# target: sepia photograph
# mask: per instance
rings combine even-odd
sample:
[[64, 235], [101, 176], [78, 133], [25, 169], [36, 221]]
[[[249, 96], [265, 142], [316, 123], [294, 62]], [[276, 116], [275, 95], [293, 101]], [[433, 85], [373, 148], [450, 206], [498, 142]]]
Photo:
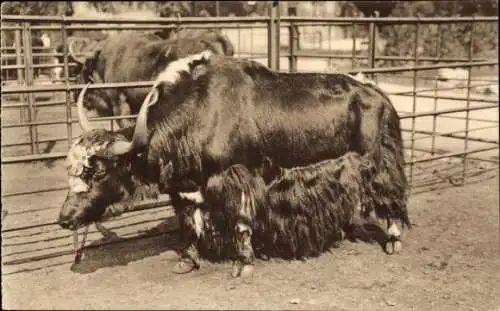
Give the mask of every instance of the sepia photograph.
[[499, 36], [498, 0], [354, 1], [2, 1], [1, 10], [1, 310], [183, 310], [500, 311]]

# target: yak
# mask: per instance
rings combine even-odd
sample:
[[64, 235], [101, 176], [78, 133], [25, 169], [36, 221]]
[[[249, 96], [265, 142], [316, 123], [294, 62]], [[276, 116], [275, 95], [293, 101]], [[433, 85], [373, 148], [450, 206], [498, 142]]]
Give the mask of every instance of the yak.
[[[392, 225], [399, 221], [410, 227], [407, 209], [407, 181], [404, 171], [404, 158], [399, 117], [388, 97], [376, 86], [358, 81], [354, 77], [342, 74], [290, 73], [276, 72], [255, 61], [224, 56], [205, 51], [172, 62], [157, 76], [139, 111], [135, 126], [114, 131], [90, 128], [82, 102], [89, 84], [80, 92], [77, 102], [79, 120], [84, 132], [74, 143], [68, 153], [68, 168], [70, 189], [59, 214], [58, 222], [62, 228], [73, 230], [118, 214], [130, 208], [138, 197], [153, 196], [159, 192], [169, 194], [179, 219], [180, 235], [185, 244], [178, 270], [182, 273], [199, 267], [198, 253], [207, 258], [235, 260], [244, 267], [252, 266], [251, 252], [238, 253], [238, 249], [248, 250], [248, 241], [255, 241], [266, 249], [266, 240], [273, 239], [251, 222], [259, 216], [246, 213], [258, 209], [240, 207], [251, 205], [266, 192], [257, 179], [244, 176], [246, 171], [253, 176], [269, 175], [262, 165], [267, 157], [278, 167], [290, 169], [341, 157], [350, 152], [369, 157], [374, 167], [372, 187], [372, 209]], [[386, 249], [391, 253], [401, 250], [399, 230], [390, 230]], [[241, 165], [246, 169], [233, 171], [233, 165]], [[335, 202], [335, 196], [321, 198]], [[189, 196], [185, 193], [199, 193], [198, 197]], [[277, 207], [264, 206], [264, 210]], [[318, 240], [329, 239], [325, 235]]]
[[[233, 276], [250, 272], [257, 251], [260, 256], [290, 259], [302, 259], [317, 256], [334, 246], [348, 235], [352, 238], [356, 238], [355, 231], [365, 220], [387, 219], [387, 229], [396, 236], [400, 235], [399, 230], [388, 215], [391, 211], [387, 209], [375, 209], [377, 199], [384, 197], [376, 193], [373, 186], [377, 183], [375, 163], [369, 153], [362, 156], [355, 152], [348, 152], [343, 156], [308, 165], [287, 169], [278, 166], [266, 156], [261, 168], [251, 172], [244, 165], [236, 164], [219, 174], [212, 176], [208, 181], [204, 199], [214, 205], [199, 209], [199, 216], [195, 217], [196, 207], [185, 209], [182, 219], [187, 230], [191, 229], [191, 236], [198, 238], [201, 253], [206, 257], [216, 250], [220, 256], [222, 252], [238, 254], [240, 260], [234, 262]], [[235, 227], [236, 243], [223, 239], [226, 235], [215, 236], [215, 232], [227, 231], [230, 227]], [[398, 251], [401, 247], [400, 241], [385, 245], [392, 247], [388, 252]], [[199, 267], [198, 253], [190, 252], [195, 267]], [[401, 216], [403, 225], [409, 222], [406, 212]], [[397, 195], [386, 199], [398, 200], [397, 192], [389, 192]], [[225, 205], [225, 211], [219, 208]], [[195, 222], [189, 223], [192, 218]]]
[[[170, 63], [177, 59], [209, 49], [216, 54], [222, 54], [230, 56], [234, 55], [234, 48], [228, 38], [222, 34], [214, 31], [198, 31], [185, 29], [171, 33], [169, 38], [165, 39], [157, 32], [141, 32], [125, 31], [109, 37], [104, 40], [97, 42], [92, 41], [86, 45], [94, 47], [84, 53], [87, 57], [79, 56], [74, 47], [82, 40], [72, 40], [69, 45], [71, 59], [80, 64], [76, 67], [81, 70], [76, 82], [84, 85], [90, 81], [98, 83], [129, 82], [150, 81]], [[148, 88], [125, 88], [121, 89], [98, 89], [90, 90], [84, 106], [89, 110], [95, 110], [99, 116], [125, 116], [137, 113], [144, 98], [148, 92]], [[135, 121], [128, 119], [120, 119], [116, 121], [121, 128], [133, 125]]]
[[[90, 81], [101, 83], [145, 81], [153, 80], [156, 74], [163, 69], [171, 62], [188, 55], [200, 52], [208, 48], [215, 54], [222, 54], [230, 56], [234, 55], [234, 47], [226, 36], [217, 31], [181, 29], [177, 31], [171, 31], [167, 33], [163, 31], [149, 32], [138, 32], [125, 31], [109, 37], [97, 36], [93, 38], [70, 37], [68, 41], [68, 61], [76, 63], [76, 67], [70, 67], [70, 76], [78, 73], [77, 82], [83, 84]], [[122, 89], [99, 89], [89, 90], [85, 103], [85, 108], [89, 110], [95, 110], [99, 116], [123, 116], [136, 114], [148, 90], [143, 88], [126, 88]], [[97, 230], [106, 238], [111, 240], [117, 235], [100, 224], [96, 223]], [[117, 122], [120, 127], [127, 127], [134, 125], [134, 120], [128, 119], [118, 119]], [[59, 46], [58, 51], [63, 52], [64, 46]], [[58, 61], [63, 64], [64, 60], [61, 56]]]

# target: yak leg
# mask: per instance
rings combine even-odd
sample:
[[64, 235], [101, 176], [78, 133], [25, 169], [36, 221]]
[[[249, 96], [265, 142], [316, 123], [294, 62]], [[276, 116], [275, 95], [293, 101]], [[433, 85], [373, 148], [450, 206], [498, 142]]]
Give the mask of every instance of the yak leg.
[[204, 225], [201, 209], [198, 207], [189, 206], [191, 207], [186, 207], [186, 210], [182, 211], [179, 218], [180, 228], [180, 237], [183, 248], [180, 252], [181, 258], [172, 271], [178, 274], [184, 274], [200, 268], [200, 256], [196, 244], [197, 241], [201, 236]]
[[246, 277], [250, 276], [253, 272], [253, 266], [255, 258], [255, 254], [252, 245], [251, 241], [252, 233], [252, 229], [247, 225], [241, 222], [238, 222], [235, 229], [236, 245], [236, 259], [233, 263], [233, 267], [232, 276], [235, 277], [241, 276], [242, 277]]
[[233, 263], [233, 269], [232, 276], [235, 277], [241, 276], [246, 277], [250, 276], [253, 272], [253, 265], [255, 258], [255, 253], [252, 246], [252, 228], [247, 224], [249, 220], [253, 218], [252, 215], [255, 210], [254, 203], [250, 196], [248, 200], [243, 191], [241, 194], [241, 205], [239, 209], [239, 219], [237, 222], [235, 227], [236, 259]]
[[102, 234], [105, 240], [114, 240], [119, 239], [118, 235], [114, 232], [104, 227], [101, 223], [97, 222], [95, 224], [96, 229]]
[[402, 250], [401, 233], [401, 232], [393, 218], [389, 217], [387, 219], [387, 226], [388, 240], [386, 243], [385, 247], [385, 251], [389, 254], [393, 254], [398, 253]]

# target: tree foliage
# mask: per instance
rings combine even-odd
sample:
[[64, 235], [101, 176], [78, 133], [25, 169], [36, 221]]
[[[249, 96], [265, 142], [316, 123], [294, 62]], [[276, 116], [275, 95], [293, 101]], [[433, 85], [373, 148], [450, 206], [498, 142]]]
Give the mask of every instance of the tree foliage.
[[[425, 17], [485, 16], [498, 16], [498, 0], [460, 0], [440, 1], [435, 1], [339, 1], [342, 16], [360, 16]], [[187, 16], [216, 16], [217, 11], [215, 1], [196, 1], [193, 8], [193, 1], [91, 1], [86, 3], [96, 11], [112, 14], [118, 14], [131, 10], [140, 10], [147, 9], [162, 17]], [[419, 50], [426, 56], [439, 56], [447, 57], [467, 56], [469, 48], [471, 26], [467, 22], [462, 24], [430, 25], [419, 25]], [[11, 1], [1, 3], [2, 14], [23, 15], [63, 15], [70, 16], [74, 14], [78, 2], [68, 1]], [[414, 41], [415, 25], [385, 25], [379, 28], [382, 37], [388, 40], [386, 55], [411, 56], [414, 50]], [[474, 28], [473, 51], [475, 55], [484, 55], [495, 51], [497, 45], [498, 27], [497, 23], [476, 23]], [[252, 5], [245, 1], [219, 1], [219, 16], [267, 15], [267, 1], [257, 1]], [[438, 32], [441, 39], [439, 50], [436, 45]], [[288, 1], [287, 6], [297, 5], [298, 1]], [[313, 4], [321, 5], [320, 1]]]
[[[448, 23], [441, 25], [423, 24], [419, 26], [419, 41], [418, 48], [420, 56], [445, 57], [468, 57], [471, 37], [471, 23]], [[405, 1], [397, 2], [391, 14], [394, 17], [442, 17], [493, 16], [498, 15], [498, 2], [494, 0], [462, 0], [458, 1]], [[416, 25], [386, 25], [381, 28], [381, 35], [388, 40], [385, 55], [409, 56], [414, 55]], [[495, 57], [492, 53], [497, 49], [498, 23], [475, 22], [472, 39], [473, 57]]]

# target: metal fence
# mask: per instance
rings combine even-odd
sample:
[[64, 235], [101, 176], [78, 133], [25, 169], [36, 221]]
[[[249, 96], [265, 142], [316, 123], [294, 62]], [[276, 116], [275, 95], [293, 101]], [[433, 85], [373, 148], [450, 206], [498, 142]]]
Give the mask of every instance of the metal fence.
[[[469, 163], [477, 153], [494, 152], [496, 157], [486, 159], [495, 164], [491, 169], [497, 170], [498, 154], [498, 137], [474, 136], [473, 132], [498, 131], [498, 95], [487, 97], [472, 94], [474, 89], [486, 85], [498, 86], [498, 77], [474, 79], [474, 70], [484, 68], [498, 70], [498, 59], [480, 59], [473, 56], [474, 26], [478, 23], [498, 23], [498, 18], [322, 18], [280, 17], [276, 6], [270, 7], [268, 17], [183, 18], [182, 26], [188, 28], [217, 28], [228, 34], [235, 46], [236, 56], [253, 58], [278, 71], [303, 72], [312, 67], [311, 59], [316, 62], [314, 71], [326, 72], [339, 71], [333, 65], [347, 61], [348, 65], [341, 72], [363, 72], [381, 83], [391, 77], [399, 82], [405, 79], [410, 81], [403, 90], [386, 91], [392, 96], [402, 120], [404, 137], [408, 155], [407, 162], [409, 178], [412, 183], [418, 163], [456, 157], [461, 159], [461, 185], [472, 173]], [[63, 44], [63, 53], [31, 48], [31, 32], [43, 30], [57, 33], [62, 43], [66, 42], [70, 31], [125, 30], [155, 30], [180, 26], [176, 18], [136, 19], [117, 18], [113, 19], [79, 18], [51, 16], [2, 16], [2, 35], [10, 31], [15, 39], [15, 48], [2, 46], [2, 94], [2, 163], [4, 175], [2, 189], [5, 189], [5, 175], [11, 171], [4, 169], [10, 165], [16, 166], [13, 170], [22, 173], [26, 165], [37, 165], [63, 159], [72, 140], [80, 133], [74, 113], [72, 92], [78, 92], [84, 85], [75, 84], [69, 74], [71, 66], [67, 44]], [[419, 26], [426, 24], [442, 25], [452, 23], [467, 23], [471, 25], [469, 55], [465, 58], [419, 55]], [[378, 55], [376, 26], [391, 24], [406, 24], [415, 26], [413, 55], [407, 57]], [[300, 35], [304, 27], [326, 27], [328, 33], [335, 27], [350, 27], [352, 31], [352, 49], [347, 53], [338, 53], [328, 34], [328, 49], [318, 50], [304, 49], [304, 37]], [[12, 211], [16, 209], [13, 202], [23, 202], [23, 197], [65, 190], [64, 176], [52, 182], [48, 175], [44, 177], [50, 185], [31, 185], [32, 175], [28, 172], [19, 179], [20, 187], [2, 191], [2, 199]], [[466, 68], [467, 77], [460, 86], [444, 86], [435, 77], [435, 71], [441, 68]], [[55, 226], [55, 222], [32, 219], [31, 222], [14, 224], [2, 230], [3, 234], [18, 236], [20, 231]], [[40, 84], [34, 70], [49, 70], [62, 67], [63, 79]], [[152, 81], [94, 84], [89, 88], [151, 87]], [[439, 153], [439, 139], [460, 142], [462, 148]], [[406, 61], [406, 66], [376, 68], [378, 61]], [[144, 202], [138, 206], [138, 211], [168, 204], [168, 199], [155, 202]], [[134, 116], [90, 118], [113, 127], [113, 121], [122, 118], [135, 118]], [[360, 52], [356, 29], [365, 29], [367, 34]], [[439, 122], [452, 122], [456, 128], [439, 129]], [[50, 174], [51, 169], [36, 169], [31, 174]], [[59, 64], [49, 59], [57, 55], [65, 60]], [[417, 122], [425, 119], [428, 124], [420, 129]], [[440, 94], [444, 92], [465, 93], [463, 96]], [[416, 157], [419, 150], [428, 153], [423, 157]], [[427, 141], [429, 146], [417, 148], [422, 141]], [[38, 57], [47, 60], [34, 64], [33, 60]], [[473, 113], [488, 111], [477, 116]], [[427, 102], [418, 106], [420, 100]]]

